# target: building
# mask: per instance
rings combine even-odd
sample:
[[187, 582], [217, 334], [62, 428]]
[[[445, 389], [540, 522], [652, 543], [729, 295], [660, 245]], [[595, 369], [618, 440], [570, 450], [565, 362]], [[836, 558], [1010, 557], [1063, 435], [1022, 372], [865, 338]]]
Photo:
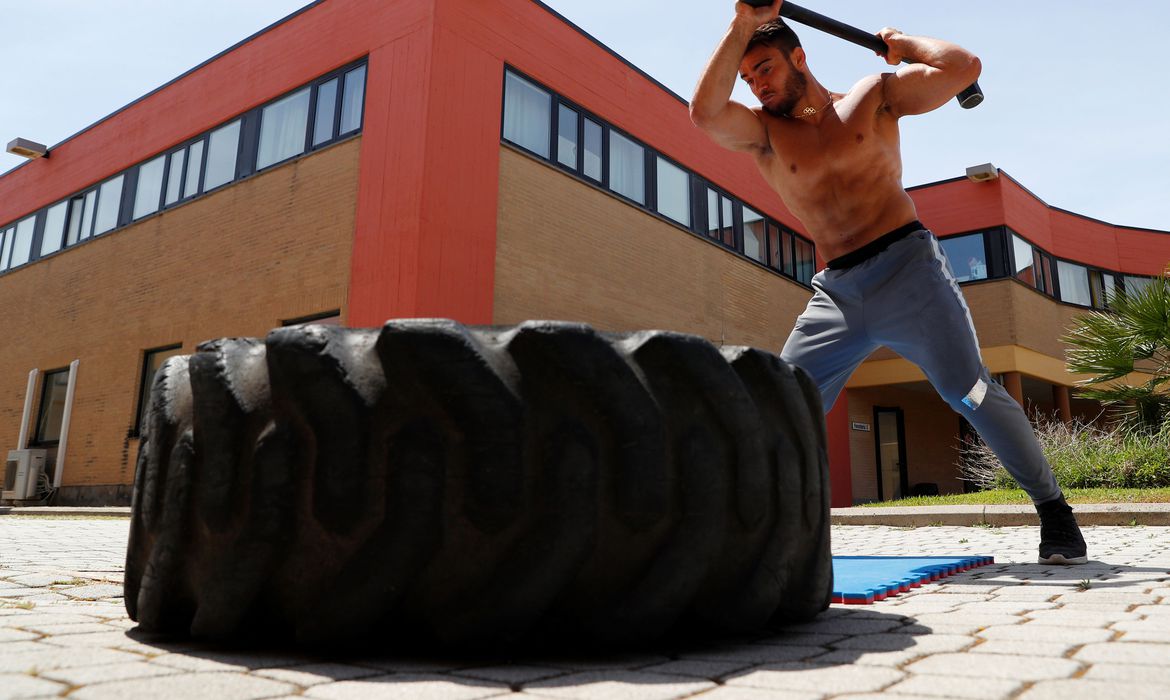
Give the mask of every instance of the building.
[[[510, 324], [533, 318], [574, 319], [612, 330], [666, 328], [702, 335], [716, 342], [779, 349], [811, 293], [807, 283], [819, 264], [814, 247], [746, 158], [723, 152], [690, 124], [686, 102], [536, 0], [320, 0], [251, 37], [52, 148], [49, 155], [0, 175], [0, 448], [16, 448], [25, 424], [30, 445], [48, 449], [59, 503], [126, 502], [133, 477], [145, 388], [162, 360], [216, 336], [261, 336], [274, 326], [312, 321], [371, 327], [391, 317], [449, 317], [471, 324]], [[1105, 285], [1138, 286], [1170, 260], [1170, 234], [1109, 225], [1048, 207], [1007, 176], [980, 183], [959, 179], [914, 189], [923, 220], [940, 234], [965, 283], [987, 362], [1020, 399], [1068, 416], [1095, 414], [1096, 407], [1070, 398], [1058, 336], [1068, 318], [1101, 302]], [[961, 489], [953, 464], [962, 427], [911, 366], [880, 351], [861, 368], [829, 417], [834, 505], [888, 497], [926, 481], [945, 491]], [[75, 367], [71, 411], [68, 405], [70, 367]], [[879, 460], [893, 477], [879, 480]]]

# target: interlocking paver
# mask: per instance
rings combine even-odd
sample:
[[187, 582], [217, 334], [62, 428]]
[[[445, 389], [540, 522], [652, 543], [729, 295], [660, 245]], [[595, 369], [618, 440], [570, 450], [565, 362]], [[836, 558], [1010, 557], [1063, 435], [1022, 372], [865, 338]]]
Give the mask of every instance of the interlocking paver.
[[1078, 680], [1051, 681], [1039, 683], [1029, 689], [1019, 696], [1021, 700], [1098, 700], [1109, 697], [1123, 697], [1127, 700], [1164, 700], [1166, 696], [1166, 689], [1144, 684], [1126, 683], [1114, 681], [1102, 682], [1078, 679]]
[[270, 697], [295, 690], [295, 686], [241, 673], [179, 673], [88, 685], [74, 691], [69, 697], [84, 700], [153, 700], [160, 698], [171, 700], [201, 700], [214, 697], [218, 700], [251, 700]]
[[904, 700], [901, 695], [913, 695], [933, 697], [961, 698], [975, 700], [990, 700], [1009, 697], [1023, 686], [1023, 682], [997, 679], [982, 679], [974, 684], [968, 679], [957, 679], [952, 676], [938, 676], [922, 674], [913, 676], [886, 689], [885, 692], [899, 696], [890, 700]]
[[706, 700], [858, 700], [868, 696], [903, 700], [944, 697], [997, 698], [1096, 697], [1124, 690], [1128, 700], [1139, 699], [1170, 685], [1170, 642], [1161, 636], [1170, 625], [1170, 528], [1085, 528], [1094, 562], [1082, 568], [1035, 565], [1036, 528], [833, 528], [834, 551], [839, 554], [992, 554], [998, 562], [865, 607], [835, 605], [811, 623], [749, 638], [680, 647], [667, 643], [646, 652], [586, 656], [530, 655], [471, 664], [458, 658], [406, 658], [378, 652], [340, 658], [261, 649], [229, 651], [219, 647], [140, 633], [126, 616], [120, 586], [127, 522], [0, 518], [0, 674], [0, 698], [26, 681], [51, 694], [73, 686], [70, 697], [187, 697], [444, 698], [514, 697], [535, 698], [697, 697]]
[[834, 694], [870, 692], [879, 690], [904, 678], [906, 674], [894, 669], [875, 666], [788, 663], [790, 664], [769, 664], [726, 680], [726, 685], [786, 690], [803, 690]]
[[994, 654], [959, 654], [952, 653], [935, 655], [912, 663], [905, 669], [913, 673], [1027, 681], [1067, 678], [1081, 669], [1083, 665], [1068, 659], [1059, 659], [1036, 656], [1014, 656]]
[[1093, 644], [1087, 645], [1078, 651], [1073, 658], [1082, 661], [1093, 663], [1105, 662], [1129, 664], [1170, 664], [1170, 645], [1165, 644], [1124, 641], [1116, 644]]
[[611, 671], [591, 671], [525, 684], [525, 692], [539, 697], [585, 699], [669, 700], [690, 696], [705, 690], [715, 688], [715, 683], [684, 676], [670, 676], [638, 671], [615, 672]]
[[26, 675], [0, 673], [0, 698], [21, 698], [48, 697], [56, 695], [68, 688], [66, 684], [58, 683], [47, 679]]

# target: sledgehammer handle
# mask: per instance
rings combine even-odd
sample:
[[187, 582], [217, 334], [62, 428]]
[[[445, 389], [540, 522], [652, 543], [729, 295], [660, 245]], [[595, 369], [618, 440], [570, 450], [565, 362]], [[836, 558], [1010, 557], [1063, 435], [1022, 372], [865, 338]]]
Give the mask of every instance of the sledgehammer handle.
[[[807, 9], [785, 0], [780, 9], [780, 15], [795, 22], [801, 23], [850, 42], [862, 46], [882, 55], [887, 53], [888, 47], [878, 36]], [[961, 107], [968, 109], [978, 106], [985, 98], [977, 82], [960, 92], [956, 97]], [[743, 0], [749, 4], [755, 6], [771, 5], [771, 0]], [[909, 64], [913, 61], [903, 61]]]

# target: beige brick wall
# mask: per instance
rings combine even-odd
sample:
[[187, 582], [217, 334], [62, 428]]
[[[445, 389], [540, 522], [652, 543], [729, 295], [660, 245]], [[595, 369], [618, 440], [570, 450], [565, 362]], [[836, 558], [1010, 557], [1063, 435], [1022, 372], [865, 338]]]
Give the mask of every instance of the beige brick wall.
[[345, 319], [356, 202], [360, 137], [303, 158], [0, 277], [0, 439], [0, 449], [15, 447], [29, 369], [54, 370], [80, 359], [64, 486], [124, 484], [132, 482], [137, 443], [132, 437], [144, 350], [180, 342], [188, 352], [205, 339], [227, 336], [261, 336], [284, 320], [340, 307]]
[[809, 290], [541, 162], [501, 146], [500, 185], [494, 316], [495, 323], [510, 324], [529, 319], [554, 319], [580, 321], [608, 330], [667, 329], [701, 335], [717, 343], [750, 345], [778, 353], [811, 294]]

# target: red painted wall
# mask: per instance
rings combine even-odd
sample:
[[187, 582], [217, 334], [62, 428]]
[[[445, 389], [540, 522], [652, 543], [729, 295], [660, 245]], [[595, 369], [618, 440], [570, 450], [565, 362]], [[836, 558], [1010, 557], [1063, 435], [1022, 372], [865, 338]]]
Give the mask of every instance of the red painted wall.
[[1050, 207], [1008, 176], [1001, 174], [1000, 179], [978, 184], [965, 179], [912, 190], [910, 194], [916, 203], [921, 220], [941, 236], [1005, 224], [1029, 240], [1057, 257], [1111, 270], [1140, 275], [1159, 275], [1170, 265], [1170, 233], [1117, 226]]

